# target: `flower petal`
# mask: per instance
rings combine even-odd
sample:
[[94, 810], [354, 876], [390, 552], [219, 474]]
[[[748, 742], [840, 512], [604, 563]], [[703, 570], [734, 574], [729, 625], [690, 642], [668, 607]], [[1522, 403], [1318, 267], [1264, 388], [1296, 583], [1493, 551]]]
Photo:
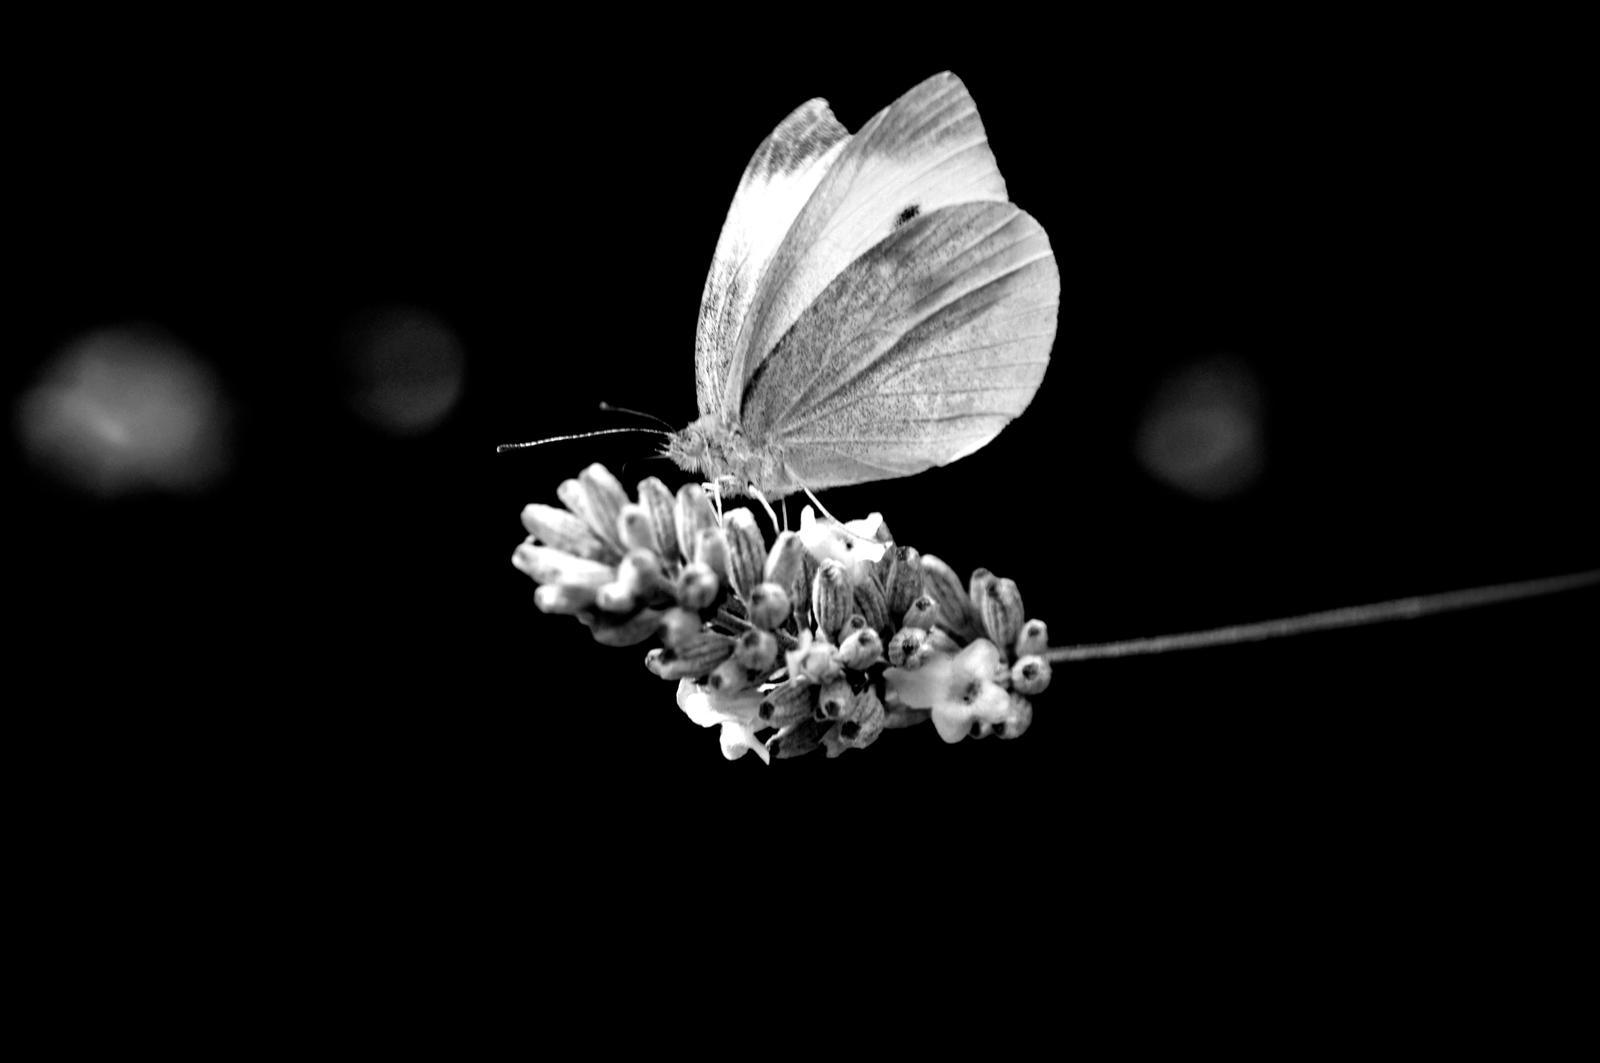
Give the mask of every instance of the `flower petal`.
[[680, 679], [676, 702], [689, 718], [701, 726], [708, 727], [731, 721], [746, 726], [758, 718], [759, 707], [764, 697], [759, 689], [747, 688], [732, 694], [719, 694], [691, 679]]
[[720, 737], [720, 746], [725, 757], [730, 760], [736, 760], [752, 749], [766, 763], [770, 764], [770, 754], [765, 745], [755, 737], [754, 731], [744, 723], [737, 720], [730, 719], [723, 722]]
[[949, 689], [955, 672], [954, 657], [935, 654], [917, 669], [890, 667], [884, 673], [887, 686], [904, 707], [915, 709], [931, 709], [943, 692]]
[[889, 544], [878, 540], [877, 536], [883, 525], [882, 514], [875, 513], [864, 519], [841, 523], [825, 518], [818, 518], [809, 505], [802, 509], [798, 534], [809, 552], [819, 560], [834, 559], [846, 564], [855, 576], [862, 565], [871, 565], [880, 560]]
[[811, 646], [813, 635], [810, 629], [801, 627], [795, 647], [785, 652], [785, 662], [789, 675], [793, 677], [801, 674], [801, 666]]

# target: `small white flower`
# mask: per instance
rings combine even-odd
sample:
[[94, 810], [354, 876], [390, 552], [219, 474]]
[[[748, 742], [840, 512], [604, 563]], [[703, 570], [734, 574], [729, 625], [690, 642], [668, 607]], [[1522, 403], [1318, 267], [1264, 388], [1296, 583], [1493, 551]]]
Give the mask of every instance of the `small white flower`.
[[881, 513], [872, 513], [867, 518], [840, 523], [826, 518], [818, 518], [809, 505], [802, 508], [798, 534], [808, 551], [818, 560], [834, 559], [844, 563], [851, 572], [854, 581], [864, 566], [875, 564], [880, 560], [889, 544], [879, 541], [877, 537], [884, 523]]
[[1000, 657], [998, 648], [986, 639], [978, 639], [955, 655], [936, 653], [918, 669], [888, 668], [884, 674], [888, 690], [898, 702], [909, 708], [932, 710], [932, 719], [941, 737], [947, 742], [956, 742], [966, 737], [974, 721], [992, 724], [1008, 720], [1011, 715], [1011, 699], [1007, 690], [995, 681]]
[[824, 639], [815, 637], [810, 629], [801, 629], [796, 646], [784, 654], [788, 676], [803, 676], [820, 686], [842, 675], [842, 665], [838, 659], [838, 649]]
[[721, 726], [720, 743], [724, 756], [731, 761], [737, 759], [751, 749], [766, 763], [770, 763], [770, 757], [764, 743], [756, 738], [755, 729], [765, 725], [759, 720], [758, 711], [764, 696], [759, 689], [748, 688], [733, 694], [719, 695], [687, 678], [680, 681], [677, 693], [677, 704], [691, 720], [703, 727]]

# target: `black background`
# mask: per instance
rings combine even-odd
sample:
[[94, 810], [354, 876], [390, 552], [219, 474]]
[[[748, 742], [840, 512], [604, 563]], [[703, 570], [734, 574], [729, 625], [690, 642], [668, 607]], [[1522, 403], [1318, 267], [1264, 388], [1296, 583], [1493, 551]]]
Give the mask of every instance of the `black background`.
[[[1027, 873], [972, 878], [938, 924], [955, 934], [1017, 910], [1063, 941], [1116, 897], [1152, 918], [1207, 892], [1293, 909], [1313, 881], [1328, 921], [1377, 905], [1429, 925], [1484, 862], [1554, 880], [1580, 782], [1571, 761], [1592, 693], [1595, 592], [1278, 643], [1061, 668], [1022, 741], [944, 744], [926, 727], [833, 760], [727, 763], [631, 650], [599, 649], [574, 622], [540, 614], [509, 556], [523, 535], [517, 513], [590, 462], [683, 483], [642, 434], [494, 456], [494, 444], [632, 422], [596, 409], [602, 399], [683, 424], [695, 417], [692, 359], [697, 301], [730, 194], [751, 150], [795, 104], [822, 94], [852, 130], [922, 77], [952, 67], [976, 98], [1011, 196], [1051, 234], [1064, 288], [1052, 366], [1030, 410], [977, 456], [909, 480], [832, 491], [823, 500], [844, 518], [881, 510], [900, 538], [955, 565], [1011, 575], [1061, 645], [1179, 631], [1593, 567], [1592, 331], [1583, 310], [1580, 140], [1572, 125], [1574, 71], [1546, 41], [1294, 30], [1262, 46], [1217, 27], [1205, 38], [1085, 35], [1033, 55], [975, 46], [839, 64], [776, 53], [734, 69], [710, 55], [619, 51], [550, 34], [531, 52], [485, 31], [438, 37], [419, 27], [290, 45], [254, 34], [66, 49], [24, 88], [7, 385], [20, 389], [54, 349], [91, 326], [156, 321], [215, 364], [239, 407], [233, 475], [203, 497], [88, 503], [19, 467], [13, 490], [22, 649], [12, 666], [26, 714], [51, 724], [40, 803], [74, 810], [77, 834], [141, 867], [168, 847], [237, 869], [262, 845], [327, 887], [370, 859], [463, 896], [621, 897], [712, 876], [710, 855], [775, 862], [802, 880], [842, 852], [899, 860], [1017, 860]], [[1140, 410], [1168, 371], [1221, 352], [1251, 365], [1265, 393], [1265, 474], [1251, 492], [1222, 503], [1197, 502], [1151, 481], [1131, 451]], [[431, 435], [400, 441], [363, 426], [343, 405], [333, 347], [349, 314], [390, 303], [428, 308], [458, 332], [468, 356], [462, 402]], [[863, 900], [922, 892], [886, 870], [839, 888]]]

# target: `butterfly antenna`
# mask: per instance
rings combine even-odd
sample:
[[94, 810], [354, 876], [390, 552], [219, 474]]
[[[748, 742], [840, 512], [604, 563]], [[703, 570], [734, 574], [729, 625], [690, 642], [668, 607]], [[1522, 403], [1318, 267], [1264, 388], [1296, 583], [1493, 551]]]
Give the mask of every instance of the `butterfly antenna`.
[[1570, 574], [1323, 611], [1300, 616], [1194, 632], [1107, 643], [1072, 646], [1048, 650], [1043, 656], [1054, 663], [1161, 653], [1242, 643], [1327, 630], [1409, 619], [1563, 592], [1600, 584], [1600, 569]]
[[670, 437], [672, 433], [659, 430], [639, 427], [622, 427], [596, 430], [573, 434], [556, 436], [525, 442], [498, 445], [495, 453], [502, 453], [513, 450], [529, 448], [550, 443], [582, 439], [614, 434], [631, 433], [648, 433]]
[[598, 405], [601, 410], [607, 412], [615, 412], [632, 415], [656, 422], [671, 430], [672, 424], [655, 415], [614, 405], [608, 402], [602, 401]]

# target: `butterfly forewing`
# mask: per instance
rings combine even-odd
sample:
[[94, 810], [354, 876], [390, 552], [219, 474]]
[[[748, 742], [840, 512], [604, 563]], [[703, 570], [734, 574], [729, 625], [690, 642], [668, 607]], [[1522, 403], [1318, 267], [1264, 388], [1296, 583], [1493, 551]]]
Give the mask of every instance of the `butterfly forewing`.
[[827, 168], [849, 138], [846, 129], [836, 121], [823, 99], [813, 99], [791, 113], [756, 150], [743, 176], [728, 213], [704, 287], [696, 343], [696, 381], [700, 413], [725, 413], [723, 398], [728, 377], [733, 372], [734, 344], [767, 265]]
[[1047, 236], [1035, 220], [1011, 204], [989, 202], [946, 207], [909, 221], [852, 262], [808, 307], [752, 378], [741, 413], [745, 434], [753, 444], [775, 446], [798, 483], [819, 488], [907, 475], [952, 461], [983, 446], [1028, 406], [1044, 375], [1054, 337], [1060, 278]]
[[785, 333], [847, 267], [910, 218], [959, 203], [1006, 200], [1006, 192], [974, 103], [959, 79], [947, 72], [925, 80], [868, 122], [833, 158], [766, 266], [740, 328], [723, 384], [722, 409], [737, 411], [739, 400], [754, 373]]

